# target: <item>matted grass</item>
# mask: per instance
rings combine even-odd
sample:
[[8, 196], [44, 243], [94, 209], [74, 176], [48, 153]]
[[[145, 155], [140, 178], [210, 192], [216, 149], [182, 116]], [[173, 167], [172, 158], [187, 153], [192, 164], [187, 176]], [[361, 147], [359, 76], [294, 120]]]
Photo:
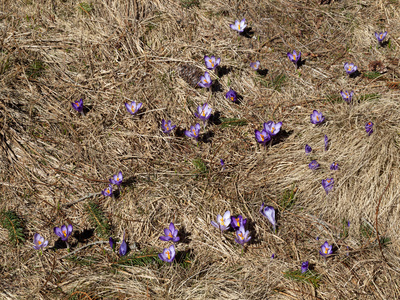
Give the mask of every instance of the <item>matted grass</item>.
[[[0, 122], [1, 126], [0, 209], [3, 213], [0, 229], [0, 299], [390, 299], [400, 299], [399, 172], [400, 118], [399, 69], [400, 5], [398, 1], [312, 1], [200, 1], [192, 0], [158, 1], [128, 0], [62, 1], [31, 0], [27, 1], [5, 1], [0, 6]], [[219, 233], [209, 222], [227, 210], [247, 218], [252, 239], [245, 252], [234, 241], [234, 232]], [[162, 263], [156, 256], [169, 244], [158, 239], [170, 222], [174, 222], [181, 235], [176, 262], [170, 265]], [[197, 106], [207, 102], [213, 110], [214, 118], [201, 132], [204, 138], [198, 145], [183, 135], [184, 130], [198, 122], [193, 114]], [[214, 82], [212, 91], [194, 87], [198, 76], [205, 71], [203, 55], [221, 56], [223, 72], [210, 74]], [[283, 121], [282, 133], [265, 149], [256, 143], [253, 132], [269, 120]], [[117, 198], [105, 198], [98, 193], [108, 185], [108, 179], [119, 171], [125, 176], [122, 189]], [[52, 227], [72, 223], [74, 230], [70, 252], [58, 241]], [[121, 240], [124, 230], [131, 251], [121, 259], [109, 248], [107, 234]], [[12, 239], [4, 222], [5, 214], [17, 216], [23, 230], [23, 238]], [[278, 231], [274, 234], [268, 221], [258, 210], [263, 202], [277, 210]], [[40, 257], [32, 247], [33, 234], [37, 232], [49, 240], [49, 246]], [[249, 37], [239, 36], [228, 25], [245, 17], [250, 31]], [[285, 54], [294, 49], [301, 51], [304, 64], [297, 70]], [[160, 131], [161, 119], [172, 120], [178, 129], [170, 137]], [[355, 62], [361, 74], [353, 79], [347, 76], [342, 66], [345, 62]], [[325, 261], [318, 251], [325, 240], [334, 245], [334, 254]], [[326, 122], [319, 126], [311, 125], [309, 116], [314, 109], [323, 112]], [[126, 113], [125, 101], [143, 102], [143, 108], [134, 116]], [[335, 189], [326, 196], [320, 181], [329, 177], [335, 178]], [[340, 97], [339, 90], [355, 90], [353, 105], [347, 105]], [[389, 31], [384, 47], [377, 47], [374, 31]], [[238, 104], [231, 103], [224, 96], [231, 87], [241, 96]], [[71, 101], [84, 100], [85, 116], [71, 109]], [[322, 165], [318, 171], [308, 170], [308, 163], [314, 158]], [[248, 66], [255, 60], [260, 60], [263, 72], [257, 73]], [[368, 120], [374, 123], [374, 133], [369, 137], [363, 127]], [[298, 271], [307, 259], [312, 271], [302, 276]], [[330, 171], [329, 166], [334, 161], [340, 165], [339, 171]], [[304, 155], [305, 143], [313, 148], [312, 155]], [[329, 150], [324, 152], [324, 134], [329, 137]], [[92, 210], [100, 210], [101, 219], [97, 219]], [[220, 158], [225, 161], [225, 170], [221, 171]]]

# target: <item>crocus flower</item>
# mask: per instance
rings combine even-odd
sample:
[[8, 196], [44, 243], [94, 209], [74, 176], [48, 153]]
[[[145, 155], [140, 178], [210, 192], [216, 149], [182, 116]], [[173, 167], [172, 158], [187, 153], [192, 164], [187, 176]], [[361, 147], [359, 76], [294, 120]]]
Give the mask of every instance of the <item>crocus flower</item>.
[[114, 250], [114, 241], [112, 237], [110, 237], [109, 240], [109, 244], [112, 250]]
[[379, 33], [375, 32], [375, 36], [380, 44], [382, 43], [382, 42], [385, 38], [387, 34], [387, 31], [383, 32], [381, 32]]
[[333, 162], [330, 167], [330, 170], [338, 170], [339, 168], [339, 167], [338, 163], [334, 162]]
[[265, 206], [264, 208], [264, 203], [262, 203], [262, 205], [260, 209], [261, 214], [265, 216], [269, 221], [272, 225], [275, 233], [276, 230], [276, 226], [275, 213], [275, 209], [271, 206]]
[[194, 138], [197, 140], [199, 138], [199, 134], [201, 127], [199, 123], [198, 122], [195, 126], [191, 126], [190, 130], [186, 130], [185, 133], [186, 136]]
[[67, 241], [67, 240], [72, 233], [73, 229], [73, 227], [70, 223], [68, 226], [62, 225], [61, 228], [57, 227], [53, 227], [55, 228], [53, 229], [55, 234], [60, 237], [62, 241]]
[[326, 180], [322, 180], [322, 185], [326, 192], [326, 194], [333, 189], [334, 179], [332, 178], [327, 178]]
[[237, 94], [234, 90], [230, 89], [226, 94], [225, 97], [233, 102], [236, 102], [237, 100]]
[[307, 144], [306, 143], [305, 149], [305, 153], [308, 154], [312, 152], [312, 148]]
[[310, 116], [311, 122], [313, 124], [321, 124], [325, 119], [323, 115], [321, 115], [323, 114], [317, 111], [318, 110], [313, 110], [313, 112]]
[[239, 244], [243, 246], [244, 246], [244, 244], [250, 241], [251, 237], [250, 235], [249, 237], [249, 231], [246, 231], [243, 225], [239, 227], [239, 228], [236, 232], [236, 236], [235, 241]]
[[132, 115], [133, 115], [141, 108], [142, 104], [143, 103], [137, 103], [134, 101], [130, 102], [132, 103], [125, 103], [126, 108], [128, 112]]
[[297, 65], [299, 60], [300, 60], [301, 56], [301, 52], [300, 52], [297, 54], [296, 50], [293, 50], [293, 54], [289, 52], [287, 54], [288, 58], [294, 63]]
[[165, 248], [162, 253], [158, 254], [158, 256], [162, 261], [171, 263], [174, 259], [176, 254], [174, 245], [172, 245], [168, 248]]
[[328, 244], [328, 243], [326, 240], [325, 242], [321, 247], [321, 251], [319, 251], [320, 254], [325, 257], [328, 255], [332, 254], [333, 253], [332, 248], [332, 246]]
[[329, 150], [328, 149], [328, 140], [329, 142], [327, 135], [325, 135], [324, 138], [325, 151]]
[[210, 76], [208, 72], [207, 73], [206, 71], [204, 75], [200, 77], [200, 81], [198, 83], [199, 86], [204, 88], [208, 88], [212, 85], [212, 81]]
[[109, 181], [112, 185], [113, 184], [119, 186], [121, 185], [123, 178], [121, 170], [118, 174], [114, 175], [113, 174], [113, 178], [110, 178]]
[[316, 238], [317, 242], [319, 239], [318, 235]]
[[73, 102], [71, 102], [72, 107], [78, 112], [81, 113], [83, 110], [83, 99], [79, 99], [81, 100], [77, 100]]
[[35, 232], [33, 241], [34, 245], [33, 247], [35, 250], [39, 250], [42, 249], [48, 245], [48, 241], [47, 240], [45, 241], [43, 237], [40, 234], [36, 233]]
[[235, 24], [231, 24], [230, 27], [230, 28], [239, 32], [240, 33], [242, 33], [247, 26], [245, 23], [245, 19], [243, 19], [239, 22], [238, 20], [235, 20]]
[[197, 109], [197, 113], [194, 113], [195, 116], [203, 121], [204, 125], [209, 118], [210, 118], [212, 109], [208, 107], [208, 104], [206, 103], [202, 106], [198, 106]]
[[221, 230], [222, 231], [229, 229], [229, 226], [231, 222], [230, 213], [230, 211], [226, 211], [223, 217], [221, 215], [217, 215], [217, 222], [211, 221], [211, 225]]
[[375, 125], [371, 122], [367, 122], [365, 126], [365, 129], [369, 136], [370, 135], [373, 133], [373, 125]]
[[172, 125], [172, 123], [170, 119], [167, 123], [164, 119], [162, 119], [161, 126], [162, 131], [167, 134], [168, 133], [172, 131], [176, 126], [177, 125]]
[[221, 159], [220, 158], [220, 163], [223, 171], [224, 169], [225, 171], [225, 164], [223, 160]]
[[347, 221], [347, 226], [350, 227], [350, 221]]
[[257, 141], [265, 146], [266, 143], [271, 140], [271, 136], [265, 129], [261, 131], [255, 130], [255, 137]]
[[348, 102], [346, 103], [351, 103], [352, 98], [354, 94], [354, 92], [352, 91], [348, 92], [346, 89], [346, 91], [342, 92], [344, 91], [340, 91], [342, 97], [344, 101]]
[[275, 258], [275, 254], [272, 254], [271, 257], [271, 259], [274, 259]]
[[357, 66], [356, 66], [352, 63], [347, 63], [347, 61], [344, 65], [344, 68], [347, 74], [349, 75], [357, 71]]
[[169, 229], [165, 228], [164, 230], [165, 236], [163, 236], [159, 237], [160, 240], [165, 241], [173, 241], [174, 243], [179, 241], [181, 239], [176, 235], [178, 235], [178, 231], [175, 227], [173, 223], [171, 222], [169, 226]]
[[112, 196], [112, 192], [113, 192], [111, 184], [109, 184], [109, 186], [107, 188], [102, 191], [102, 195], [106, 197], [108, 196]]
[[220, 58], [216, 59], [215, 56], [207, 57], [209, 56], [204, 56], [205, 64], [207, 69], [212, 70], [213, 70], [219, 65], [221, 60]]
[[273, 121], [269, 121], [265, 123], [264, 122], [263, 128], [264, 126], [264, 130], [268, 132], [271, 136], [274, 136], [278, 134], [281, 128], [282, 124], [282, 122], [274, 123]]
[[125, 240], [125, 230], [123, 234], [123, 239], [119, 249], [119, 254], [120, 256], [124, 256], [127, 252], [127, 244]]
[[257, 62], [252, 62], [250, 63], [250, 67], [257, 71], [259, 69], [260, 63], [259, 61], [255, 61]]
[[310, 162], [309, 165], [309, 169], [314, 170], [318, 169], [320, 167], [319, 163], [315, 160], [314, 160]]
[[308, 271], [309, 263], [310, 262], [306, 261], [302, 263], [301, 269], [301, 273], [306, 273]]
[[242, 219], [244, 218], [240, 215], [239, 214], [236, 218], [233, 216], [231, 216], [231, 223], [230, 223], [232, 227], [236, 230], [238, 230], [241, 226], [245, 226], [247, 222], [247, 219]]

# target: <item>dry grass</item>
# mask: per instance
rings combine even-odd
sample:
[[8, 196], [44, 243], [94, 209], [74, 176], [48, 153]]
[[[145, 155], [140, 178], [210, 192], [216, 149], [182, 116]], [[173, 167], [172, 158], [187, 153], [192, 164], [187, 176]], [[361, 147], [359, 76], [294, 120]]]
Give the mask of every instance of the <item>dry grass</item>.
[[[26, 242], [13, 246], [4, 227], [0, 227], [0, 299], [378, 299], [400, 299], [400, 229], [398, 184], [400, 180], [399, 133], [400, 110], [399, 99], [400, 5], [397, 0], [361, 1], [343, 0], [321, 5], [318, 0], [216, 1], [177, 0], [173, 1], [95, 0], [88, 4], [79, 1], [5, 0], [0, 6], [0, 121], [1, 127], [0, 210], [14, 210], [23, 221]], [[150, 258], [143, 266], [119, 260], [106, 244], [95, 244], [66, 257], [68, 251], [57, 244], [52, 228], [70, 222], [74, 227], [73, 250], [93, 242], [109, 240], [94, 233], [85, 204], [97, 200], [109, 222], [112, 236], [121, 238], [125, 229], [132, 254]], [[183, 135], [183, 130], [197, 122], [193, 114], [197, 106], [206, 102], [223, 118], [247, 120], [244, 126], [225, 127], [217, 122], [207, 126], [208, 141], [195, 144]], [[209, 222], [228, 209], [249, 219], [252, 241], [243, 254], [230, 231], [221, 236]], [[167, 245], [157, 238], [172, 220], [185, 238], [177, 247], [182, 261], [171, 266], [161, 264], [151, 258]], [[215, 81], [213, 93], [190, 84], [199, 72], [204, 73], [203, 55], [219, 56], [228, 72]], [[253, 132], [270, 119], [284, 122], [279, 141], [265, 150], [256, 143]], [[109, 177], [121, 170], [125, 178], [122, 194], [116, 199], [95, 196], [72, 205], [66, 204], [106, 188]], [[297, 281], [284, 273], [297, 270], [306, 259], [320, 277], [318, 285]], [[262, 201], [278, 210], [278, 233], [273, 235], [270, 224], [258, 211]], [[239, 37], [227, 25], [245, 17], [254, 34], [251, 38]], [[50, 247], [40, 257], [32, 248], [33, 235], [36, 231], [48, 239]], [[306, 63], [297, 71], [285, 54], [294, 49], [301, 50]], [[161, 134], [160, 121], [171, 118], [178, 129], [172, 137]], [[341, 89], [355, 90], [356, 102], [350, 107], [337, 98]], [[377, 48], [373, 32], [388, 29], [390, 42], [383, 48]], [[366, 77], [371, 61], [381, 61], [387, 71], [380, 76]], [[311, 125], [308, 117], [314, 108], [323, 112], [327, 121], [321, 126]], [[133, 117], [126, 112], [124, 102], [129, 100], [143, 102], [143, 108]], [[325, 261], [318, 252], [325, 239], [335, 247], [334, 255]], [[343, 62], [355, 62], [362, 74], [350, 79], [343, 70]], [[242, 96], [241, 104], [230, 104], [224, 96], [230, 86]], [[70, 102], [82, 98], [88, 111], [84, 117], [72, 110]], [[335, 188], [327, 197], [321, 186], [321, 179], [334, 176]], [[268, 75], [256, 74], [248, 65], [258, 59]], [[363, 128], [367, 121], [375, 122], [374, 132], [369, 138]], [[317, 159], [322, 168], [312, 172], [307, 166], [311, 159]], [[305, 144], [311, 145], [314, 151], [310, 158], [303, 153]], [[340, 164], [340, 171], [330, 171], [329, 166], [334, 160]], [[329, 151], [323, 151], [324, 134], [329, 136]], [[289, 206], [285, 195], [295, 190], [295, 196]], [[226, 171], [220, 171], [219, 158], [225, 159]], [[348, 233], [342, 224], [351, 221]]]

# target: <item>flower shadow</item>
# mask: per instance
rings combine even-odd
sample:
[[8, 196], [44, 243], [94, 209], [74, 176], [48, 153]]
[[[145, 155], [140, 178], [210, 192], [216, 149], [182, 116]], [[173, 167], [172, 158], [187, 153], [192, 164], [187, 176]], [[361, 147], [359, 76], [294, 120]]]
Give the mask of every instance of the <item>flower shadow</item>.
[[360, 76], [362, 74], [358, 71], [360, 70], [357, 70], [348, 76], [351, 78], [356, 78]]
[[269, 70], [267, 69], [259, 69], [256, 71], [259, 75], [264, 76], [266, 76], [268, 74]]
[[241, 35], [247, 38], [252, 38], [254, 34], [254, 32], [251, 27], [246, 27], [242, 33], [239, 35]]
[[278, 144], [285, 141], [293, 132], [293, 130], [285, 131], [287, 130], [282, 130], [276, 135], [278, 136], [273, 137], [272, 140], [271, 146]]
[[191, 242], [190, 235], [191, 237], [191, 233], [185, 230], [187, 229], [183, 226], [179, 228], [178, 235], [180, 238], [180, 239], [179, 243], [188, 244]]
[[211, 87], [211, 91], [214, 93], [218, 92], [222, 92], [223, 91], [222, 86], [219, 82], [218, 80], [215, 80], [212, 85]]
[[214, 137], [214, 132], [210, 131], [209, 131], [205, 133], [204, 133], [199, 140], [203, 142], [204, 143], [210, 143], [212, 142], [211, 138]]
[[209, 124], [212, 125], [212, 124], [215, 125], [219, 125], [223, 122], [220, 120], [221, 114], [219, 111], [216, 111], [213, 115], [212, 113], [209, 119]]
[[78, 242], [82, 243], [86, 243], [94, 234], [94, 229], [86, 229], [81, 232], [77, 231], [75, 231], [72, 236], [76, 238]]
[[223, 77], [225, 75], [229, 74], [232, 70], [232, 68], [231, 67], [221, 66], [223, 67], [218, 67], [217, 72], [217, 73], [219, 77]]

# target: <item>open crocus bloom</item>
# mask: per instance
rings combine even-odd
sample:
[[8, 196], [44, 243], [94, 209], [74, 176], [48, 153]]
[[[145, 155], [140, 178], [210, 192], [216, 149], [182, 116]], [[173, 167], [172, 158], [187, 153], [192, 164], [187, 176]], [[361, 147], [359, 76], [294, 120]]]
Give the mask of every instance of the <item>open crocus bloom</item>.
[[229, 226], [231, 222], [230, 213], [230, 211], [226, 211], [224, 215], [223, 216], [219, 215], [217, 215], [217, 222], [211, 221], [211, 225], [221, 230], [222, 231], [229, 229]]
[[172, 131], [176, 126], [177, 125], [172, 125], [172, 121], [170, 119], [167, 123], [164, 119], [162, 119], [161, 126], [162, 131], [167, 134], [168, 133]]
[[326, 192], [326, 194], [333, 189], [334, 179], [332, 178], [327, 178], [326, 180], [322, 180], [322, 182], [321, 182], [323, 187]]
[[102, 191], [102, 195], [106, 197], [108, 196], [112, 196], [113, 189], [112, 188], [111, 184], [109, 184], [109, 186], [105, 189]]
[[201, 127], [199, 123], [198, 122], [195, 126], [191, 126], [190, 130], [186, 130], [185, 133], [186, 136], [194, 138], [197, 140], [199, 138], [199, 134]]
[[171, 263], [174, 259], [176, 254], [174, 245], [172, 245], [168, 248], [165, 248], [162, 253], [158, 254], [158, 256], [162, 261]]
[[132, 103], [125, 103], [126, 108], [129, 113], [133, 115], [141, 108], [142, 104], [143, 103], [137, 103], [134, 101], [130, 102]]
[[321, 124], [325, 119], [323, 115], [321, 115], [323, 114], [317, 111], [318, 110], [313, 110], [313, 112], [310, 116], [311, 122], [313, 124]]
[[173, 241], [174, 243], [179, 241], [181, 239], [176, 235], [178, 235], [178, 231], [175, 227], [173, 223], [171, 222], [169, 226], [169, 229], [165, 228], [164, 230], [165, 236], [163, 236], [159, 237], [160, 240], [165, 241]]
[[320, 167], [319, 163], [315, 160], [314, 160], [310, 162], [309, 165], [309, 169], [314, 170], [318, 169]]
[[258, 143], [260, 143], [264, 145], [269, 141], [271, 140], [271, 136], [270, 135], [264, 128], [261, 132], [257, 130], [255, 130], [255, 137]]
[[242, 219], [244, 218], [240, 215], [236, 216], [238, 217], [231, 216], [231, 223], [230, 223], [232, 227], [236, 230], [238, 230], [241, 226], [245, 226], [247, 222], [247, 219]]
[[55, 228], [53, 229], [55, 234], [60, 237], [62, 241], [66, 241], [70, 235], [71, 235], [73, 230], [73, 227], [70, 223], [68, 226], [62, 225], [61, 228], [57, 227], [53, 227]]
[[36, 233], [35, 232], [33, 241], [34, 245], [33, 247], [35, 250], [39, 250], [42, 249], [48, 245], [48, 241], [47, 240], [45, 241], [43, 237], [40, 234]]
[[260, 61], [255, 61], [257, 62], [251, 62], [250, 65], [251, 68], [257, 71], [258, 70], [260, 65]]
[[305, 153], [308, 154], [312, 152], [312, 148], [307, 144], [306, 143], [305, 149]]
[[206, 68], [210, 70], [214, 70], [220, 63], [221, 59], [220, 58], [216, 59], [215, 56], [211, 56], [211, 57], [206, 56], [204, 57]]
[[375, 36], [377, 39], [379, 43], [383, 43], [382, 42], [385, 38], [387, 34], [387, 31], [383, 32], [381, 32], [379, 33], [375, 32]]
[[346, 103], [351, 103], [352, 98], [354, 94], [354, 92], [352, 91], [348, 92], [347, 90], [345, 91], [340, 91], [342, 97], [344, 101], [348, 102]]
[[262, 203], [262, 205], [260, 209], [261, 214], [265, 216], [269, 221], [272, 225], [275, 232], [276, 229], [275, 210], [272, 206], [265, 206], [264, 208], [264, 203]]
[[322, 256], [326, 257], [326, 256], [331, 254], [333, 253], [332, 248], [332, 246], [328, 244], [328, 243], [326, 240], [325, 242], [321, 247], [321, 251], [319, 251]]
[[226, 94], [225, 96], [227, 100], [228, 99], [233, 102], [236, 102], [237, 100], [237, 94], [234, 90], [230, 89]]
[[235, 24], [231, 24], [230, 27], [230, 28], [239, 32], [240, 33], [242, 33], [247, 26], [245, 23], [245, 19], [243, 19], [239, 22], [238, 20], [235, 20]]
[[288, 57], [293, 63], [298, 64], [299, 59], [300, 61], [301, 56], [301, 52], [300, 52], [297, 54], [296, 50], [293, 50], [293, 54], [289, 52], [287, 54]]
[[344, 65], [344, 68], [347, 74], [349, 74], [349, 75], [357, 71], [357, 66], [356, 66], [352, 63], [347, 63], [347, 61]]
[[365, 129], [369, 136], [370, 135], [373, 133], [373, 125], [375, 125], [371, 122], [367, 122], [365, 126]]
[[333, 162], [330, 167], [330, 170], [338, 170], [339, 168], [339, 167], [338, 163], [334, 162]]
[[208, 104], [206, 103], [202, 106], [198, 106], [197, 109], [197, 113], [194, 113], [195, 116], [200, 119], [204, 122], [205, 122], [210, 118], [212, 109], [208, 107]]
[[243, 225], [236, 231], [236, 236], [235, 241], [241, 245], [243, 246], [246, 243], [250, 241], [251, 237], [250, 235], [249, 237], [249, 231], [245, 231], [245, 229]]
[[81, 112], [83, 111], [83, 99], [79, 99], [81, 100], [77, 100], [71, 103], [72, 106], [76, 111]]
[[206, 71], [204, 75], [200, 77], [200, 81], [198, 83], [199, 86], [204, 88], [208, 88], [212, 85], [212, 81], [210, 76], [208, 72], [207, 73]]
[[265, 123], [264, 124], [264, 130], [268, 132], [271, 136], [274, 136], [278, 134], [281, 128], [282, 124], [282, 122], [274, 123], [273, 121], [269, 121]]
[[114, 184], [118, 186], [121, 185], [123, 178], [121, 170], [117, 175], [113, 175], [113, 176], [114, 177], [109, 179], [110, 183]]

